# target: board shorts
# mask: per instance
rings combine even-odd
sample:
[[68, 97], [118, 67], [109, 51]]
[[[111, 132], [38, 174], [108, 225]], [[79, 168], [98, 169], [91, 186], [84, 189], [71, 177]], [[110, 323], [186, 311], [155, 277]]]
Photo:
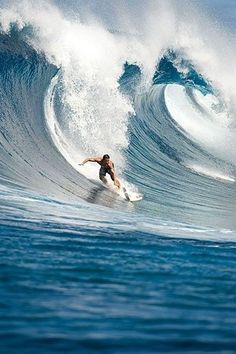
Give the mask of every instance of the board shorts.
[[105, 167], [101, 166], [100, 170], [99, 171], [99, 176], [100, 178], [102, 177], [106, 177], [104, 176], [108, 173], [111, 177], [112, 175], [112, 169], [109, 169]]

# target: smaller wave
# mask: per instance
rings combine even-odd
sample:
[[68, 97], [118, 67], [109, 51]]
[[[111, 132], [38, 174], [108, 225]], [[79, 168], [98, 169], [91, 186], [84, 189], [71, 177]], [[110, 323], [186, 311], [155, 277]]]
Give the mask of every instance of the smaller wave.
[[183, 86], [174, 84], [166, 86], [165, 95], [165, 102], [169, 113], [173, 120], [177, 123], [179, 130], [202, 149], [222, 160], [235, 165], [235, 157], [232, 153], [235, 149], [235, 133], [231, 128], [227, 112], [224, 108], [224, 106], [220, 99], [212, 94], [208, 94], [205, 96], [199, 91], [195, 89], [187, 89]]

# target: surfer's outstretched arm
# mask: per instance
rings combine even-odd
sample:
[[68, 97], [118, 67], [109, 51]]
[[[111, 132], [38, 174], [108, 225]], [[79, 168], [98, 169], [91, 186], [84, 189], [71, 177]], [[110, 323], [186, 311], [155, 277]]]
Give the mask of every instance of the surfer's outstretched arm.
[[99, 162], [103, 159], [100, 157], [88, 157], [90, 158], [85, 158], [87, 159], [83, 160], [81, 164], [78, 165], [83, 165], [88, 162]]

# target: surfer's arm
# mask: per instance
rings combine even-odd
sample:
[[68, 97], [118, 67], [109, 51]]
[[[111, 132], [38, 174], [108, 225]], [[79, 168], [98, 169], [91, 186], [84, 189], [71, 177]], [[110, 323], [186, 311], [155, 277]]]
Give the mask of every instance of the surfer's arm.
[[85, 161], [84, 159], [80, 165], [83, 165], [88, 162], [99, 162], [103, 159], [99, 157], [88, 157], [90, 158], [86, 158]]

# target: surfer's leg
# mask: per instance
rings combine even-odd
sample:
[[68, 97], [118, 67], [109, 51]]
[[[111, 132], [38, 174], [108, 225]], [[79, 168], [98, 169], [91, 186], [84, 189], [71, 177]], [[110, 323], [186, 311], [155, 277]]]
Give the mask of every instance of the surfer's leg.
[[99, 177], [101, 181], [105, 184], [107, 184], [107, 179], [103, 176], [101, 176]]
[[113, 180], [115, 187], [116, 185], [119, 189], [121, 185], [120, 182], [115, 176], [113, 172], [108, 173], [110, 174], [111, 178]]
[[99, 171], [99, 177], [101, 181], [105, 184], [107, 184], [107, 179], [105, 177], [106, 173], [102, 167], [101, 167]]

